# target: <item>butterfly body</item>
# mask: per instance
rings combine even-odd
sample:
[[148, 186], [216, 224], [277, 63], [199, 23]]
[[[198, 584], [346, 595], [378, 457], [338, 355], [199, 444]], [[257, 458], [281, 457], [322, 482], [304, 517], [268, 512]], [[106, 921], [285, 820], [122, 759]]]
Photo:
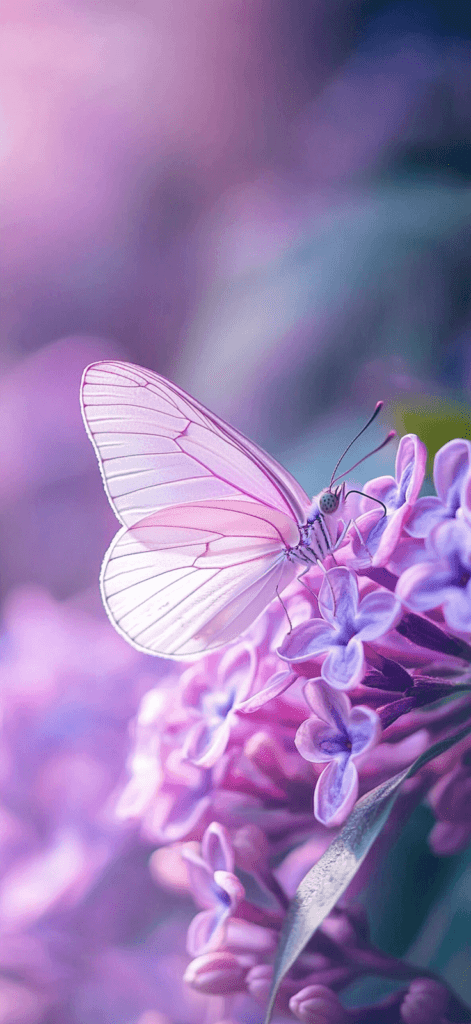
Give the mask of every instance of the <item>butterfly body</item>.
[[168, 657], [189, 657], [235, 640], [292, 580], [326, 557], [335, 545], [318, 500], [311, 501], [295, 479], [267, 453], [170, 382], [152, 372], [127, 363], [111, 361], [93, 364], [84, 371], [81, 396], [83, 418], [98, 458], [107, 495], [122, 526], [106, 554], [101, 573], [101, 591], [106, 610], [116, 628], [138, 649]]

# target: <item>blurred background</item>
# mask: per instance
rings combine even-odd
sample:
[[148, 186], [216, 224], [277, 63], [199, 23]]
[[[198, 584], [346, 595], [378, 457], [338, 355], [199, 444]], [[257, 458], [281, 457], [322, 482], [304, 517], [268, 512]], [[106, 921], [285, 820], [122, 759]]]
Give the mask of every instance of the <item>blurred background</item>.
[[[390, 428], [417, 430], [433, 452], [450, 436], [469, 436], [471, 366], [471, 7], [451, 0], [171, 0], [62, 0], [3, 0], [1, 33], [0, 188], [3, 230], [0, 371], [0, 563], [3, 621], [0, 645], [4, 749], [0, 756], [1, 858], [0, 915], [8, 936], [1, 948], [0, 1024], [96, 1024], [90, 1008], [107, 985], [82, 978], [85, 901], [106, 900], [105, 873], [127, 856], [131, 896], [122, 895], [122, 924], [95, 910], [104, 930], [102, 947], [124, 950], [170, 909], [145, 874], [149, 851], [138, 845], [131, 852], [103, 807], [125, 770], [130, 723], [140, 697], [160, 672], [154, 661], [135, 655], [111, 630], [101, 610], [97, 587], [100, 561], [116, 527], [80, 417], [78, 397], [81, 372], [93, 360], [117, 357], [142, 364], [171, 378], [278, 456], [311, 494], [326, 485], [337, 456], [381, 397], [387, 402], [383, 423], [371, 430], [371, 446]], [[402, 954], [413, 941], [416, 956], [438, 968], [471, 1000], [462, 949], [471, 914], [470, 868], [457, 857], [443, 862], [426, 852], [427, 812], [422, 809], [409, 838], [396, 852], [395, 892], [375, 924], [383, 947]], [[152, 1004], [151, 995], [128, 1002], [108, 995], [95, 1020], [109, 1024], [133, 1023]], [[394, 450], [372, 459], [362, 479], [391, 470]], [[133, 919], [133, 884], [149, 911], [149, 920]], [[150, 984], [131, 961], [129, 991]], [[119, 959], [102, 971], [116, 983], [126, 972]], [[424, 865], [432, 882], [417, 897], [417, 879]], [[19, 954], [27, 939], [37, 952]]]

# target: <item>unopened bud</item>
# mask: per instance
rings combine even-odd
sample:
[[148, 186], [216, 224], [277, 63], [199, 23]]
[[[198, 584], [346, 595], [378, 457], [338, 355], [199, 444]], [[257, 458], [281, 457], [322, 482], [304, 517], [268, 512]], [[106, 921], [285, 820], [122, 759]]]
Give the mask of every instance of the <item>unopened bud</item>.
[[405, 638], [419, 646], [451, 656], [460, 658], [467, 661], [471, 661], [471, 648], [465, 641], [449, 635], [427, 619], [413, 613], [405, 613], [395, 628]]
[[428, 840], [430, 847], [437, 856], [450, 856], [460, 853], [466, 849], [469, 843], [471, 836], [471, 823], [469, 820], [458, 823], [446, 821], [440, 821], [436, 822], [429, 835]]
[[433, 979], [426, 978], [422, 979], [418, 978], [412, 982], [404, 998], [400, 1008], [401, 1020], [408, 1024], [441, 1024], [448, 1001], [448, 994], [445, 987]]
[[468, 766], [458, 764], [440, 780], [429, 795], [429, 801], [438, 819], [457, 823], [463, 821], [469, 820], [469, 807], [471, 795], [471, 774]]
[[358, 932], [354, 922], [346, 912], [335, 909], [324, 919], [320, 930], [339, 945], [357, 945], [358, 937]]
[[337, 996], [331, 989], [322, 985], [309, 985], [291, 998], [289, 1004], [290, 1011], [304, 1024], [347, 1024], [348, 1015]]
[[268, 998], [273, 974], [273, 966], [268, 964], [257, 964], [249, 970], [246, 979], [246, 985], [250, 995], [260, 1003], [265, 1004]]
[[231, 993], [244, 990], [247, 970], [240, 963], [238, 959], [229, 952], [222, 951], [220, 952], [208, 953], [198, 957], [191, 961], [186, 970], [183, 980], [199, 992], [212, 995], [227, 995]]

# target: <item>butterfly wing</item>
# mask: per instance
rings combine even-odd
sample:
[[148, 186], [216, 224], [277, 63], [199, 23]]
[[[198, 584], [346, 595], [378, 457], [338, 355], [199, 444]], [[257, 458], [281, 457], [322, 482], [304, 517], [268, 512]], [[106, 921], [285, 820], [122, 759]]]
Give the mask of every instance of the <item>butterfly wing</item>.
[[138, 649], [168, 657], [194, 655], [220, 646], [238, 637], [294, 577], [296, 568], [288, 557], [288, 550], [299, 542], [299, 531], [290, 514], [258, 503], [237, 498], [184, 504], [158, 510], [131, 527], [120, 530], [111, 545], [102, 568], [101, 584], [104, 603], [113, 624]]
[[296, 481], [278, 462], [238, 431], [210, 412], [180, 389], [157, 374], [125, 362], [107, 361], [93, 364], [85, 370], [82, 381], [81, 400], [84, 421], [98, 458], [106, 491], [114, 511], [122, 524], [131, 526], [159, 508], [221, 498], [239, 498], [257, 501], [292, 516], [299, 523], [304, 522], [310, 504], [308, 496]]

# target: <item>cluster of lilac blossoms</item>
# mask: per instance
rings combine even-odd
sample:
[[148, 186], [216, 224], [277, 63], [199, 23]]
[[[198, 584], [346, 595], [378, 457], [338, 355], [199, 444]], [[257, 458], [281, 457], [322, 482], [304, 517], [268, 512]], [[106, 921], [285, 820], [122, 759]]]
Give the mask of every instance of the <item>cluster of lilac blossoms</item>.
[[[144, 695], [136, 722], [129, 781], [118, 799], [118, 815], [139, 820], [144, 837], [159, 847], [151, 858], [152, 872], [161, 885], [191, 893], [199, 909], [186, 935], [189, 964], [184, 978], [193, 989], [208, 996], [208, 1022], [258, 1021], [269, 991], [274, 953], [289, 899], [307, 870], [318, 860], [360, 796], [412, 763], [418, 755], [471, 719], [470, 673], [471, 645], [471, 443], [456, 438], [437, 453], [434, 468], [435, 497], [419, 497], [426, 466], [426, 448], [416, 436], [407, 434], [399, 443], [395, 476], [370, 480], [348, 513], [354, 518], [336, 552], [290, 587], [235, 644], [187, 664], [174, 664], [158, 687]], [[276, 1019], [318, 1024], [368, 1024], [380, 1018], [386, 1024], [439, 1024], [471, 1018], [442, 982], [372, 948], [364, 916], [354, 901], [372, 868], [371, 855], [342, 902], [326, 919], [279, 988]], [[383, 838], [383, 848], [414, 804], [426, 797], [437, 816], [429, 841], [436, 853], [454, 853], [464, 848], [471, 836], [468, 797], [471, 787], [471, 735], [428, 764], [405, 788]], [[402, 988], [380, 1005], [345, 1010], [337, 994], [354, 980], [373, 973], [404, 981]], [[371, 854], [380, 857], [381, 842]]]

